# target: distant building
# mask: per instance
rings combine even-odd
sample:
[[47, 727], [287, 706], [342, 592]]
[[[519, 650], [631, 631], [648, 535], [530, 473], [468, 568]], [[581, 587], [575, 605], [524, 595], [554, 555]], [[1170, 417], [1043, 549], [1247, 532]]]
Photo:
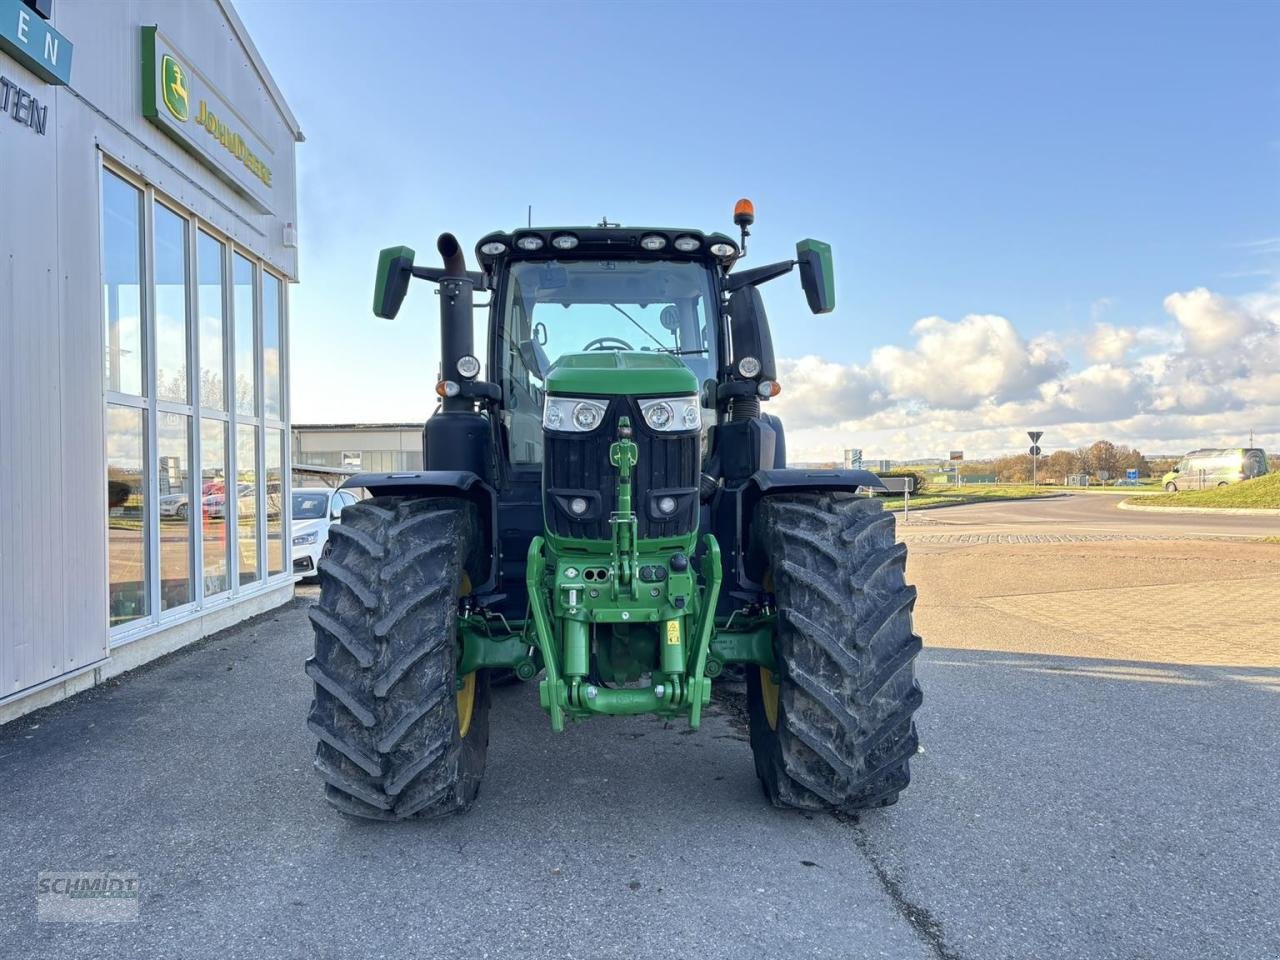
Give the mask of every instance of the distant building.
[[352, 472], [390, 472], [423, 470], [423, 423], [414, 423], [326, 424], [294, 424], [292, 428], [292, 453], [295, 473], [310, 467], [332, 468]]

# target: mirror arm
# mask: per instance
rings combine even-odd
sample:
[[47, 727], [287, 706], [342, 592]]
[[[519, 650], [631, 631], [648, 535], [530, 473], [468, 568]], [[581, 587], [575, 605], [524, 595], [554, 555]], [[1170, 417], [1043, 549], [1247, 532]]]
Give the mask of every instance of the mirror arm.
[[773, 280], [790, 272], [799, 261], [788, 260], [762, 266], [731, 274], [726, 277], [724, 283], [724, 289], [725, 293], [731, 293], [748, 286], [761, 284]]
[[[434, 282], [438, 282], [456, 275], [442, 267], [426, 267], [414, 265], [411, 270], [413, 277]], [[476, 289], [486, 289], [486, 275], [480, 272], [466, 271], [459, 279], [469, 280]]]

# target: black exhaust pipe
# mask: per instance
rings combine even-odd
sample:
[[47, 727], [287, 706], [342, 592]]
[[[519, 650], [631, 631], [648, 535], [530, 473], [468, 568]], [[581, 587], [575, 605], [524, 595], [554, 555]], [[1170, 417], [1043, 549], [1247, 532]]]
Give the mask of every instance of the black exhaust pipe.
[[453, 234], [446, 232], [438, 236], [437, 248], [443, 260], [445, 269], [450, 276], [466, 277], [466, 270], [465, 257], [457, 240]]
[[[437, 248], [442, 258], [447, 276], [440, 281], [441, 335], [442, 381], [463, 382], [456, 369], [460, 357], [474, 354], [473, 329], [473, 281], [468, 277], [464, 254], [456, 238], [450, 233], [442, 233], [437, 240]], [[474, 411], [474, 400], [462, 396], [450, 397], [443, 398], [442, 409], [446, 411]]]

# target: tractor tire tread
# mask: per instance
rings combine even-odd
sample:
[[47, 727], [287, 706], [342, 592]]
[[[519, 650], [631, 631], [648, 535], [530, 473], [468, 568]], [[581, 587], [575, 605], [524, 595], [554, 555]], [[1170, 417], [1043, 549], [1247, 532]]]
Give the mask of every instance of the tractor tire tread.
[[460, 736], [457, 697], [457, 598], [475, 558], [480, 525], [475, 505], [460, 498], [376, 497], [346, 507], [330, 541], [331, 552], [319, 565], [321, 595], [310, 616], [315, 629], [315, 652], [305, 666], [316, 687], [307, 726], [318, 740], [314, 764], [329, 802], [343, 814], [362, 819], [389, 820], [438, 817], [466, 809], [477, 797], [488, 744], [489, 690], [485, 671], [477, 673], [471, 720], [466, 736]]
[[776, 650], [780, 688], [776, 728], [768, 723], [758, 671], [747, 672], [751, 741], [762, 786], [774, 805], [850, 812], [892, 804], [910, 781], [910, 760], [919, 748], [913, 717], [923, 698], [913, 670], [923, 644], [911, 627], [916, 589], [905, 583], [906, 547], [896, 542], [894, 517], [875, 499], [826, 491], [771, 495], [758, 505], [750, 548], [772, 575], [777, 615]]

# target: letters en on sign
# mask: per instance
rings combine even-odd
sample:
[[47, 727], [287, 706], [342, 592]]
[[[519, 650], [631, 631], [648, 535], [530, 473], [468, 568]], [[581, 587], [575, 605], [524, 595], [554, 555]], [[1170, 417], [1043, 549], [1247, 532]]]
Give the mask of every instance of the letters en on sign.
[[52, 27], [22, 0], [0, 0], [0, 48], [48, 83], [64, 85], [70, 83], [73, 49], [72, 43]]
[[247, 198], [261, 213], [270, 213], [273, 152], [264, 139], [255, 132], [232, 105], [155, 26], [143, 26], [142, 31], [142, 66], [143, 114]]

